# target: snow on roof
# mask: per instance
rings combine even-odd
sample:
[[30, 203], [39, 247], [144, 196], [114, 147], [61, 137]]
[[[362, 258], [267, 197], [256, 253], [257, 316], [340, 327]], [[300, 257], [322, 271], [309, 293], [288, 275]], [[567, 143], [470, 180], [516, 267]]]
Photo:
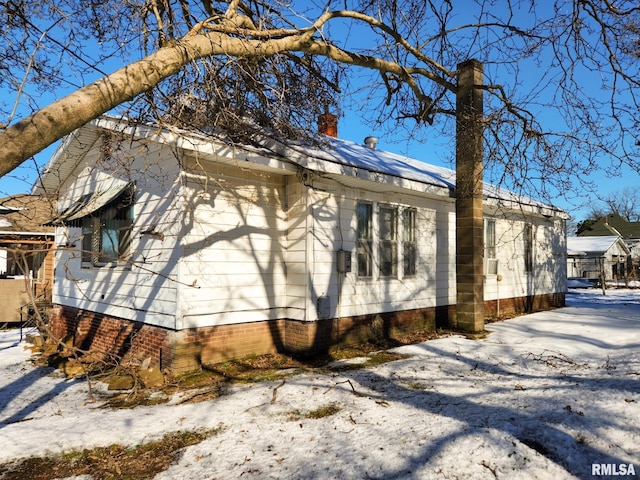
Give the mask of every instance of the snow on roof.
[[609, 250], [621, 237], [615, 236], [598, 236], [600, 237], [591, 236], [589, 237], [567, 237], [567, 251], [568, 255], [585, 255], [589, 253], [594, 254], [598, 253], [603, 254]]
[[[286, 161], [276, 165], [279, 169], [294, 165], [324, 174], [365, 179], [375, 182], [393, 184], [400, 188], [416, 189], [418, 183], [426, 186], [417, 189], [437, 195], [455, 196], [456, 172], [451, 169], [438, 166], [397, 154], [373, 148], [351, 141], [329, 137], [322, 137], [320, 145], [304, 145], [298, 142], [281, 142], [265, 135], [256, 140], [262, 147], [235, 145], [228, 152], [245, 149], [253, 154], [251, 160], [258, 162], [257, 156], [278, 156]], [[61, 182], [58, 178], [50, 179], [45, 177], [69, 174], [76, 162], [81, 160], [87, 149], [95, 140], [96, 129], [104, 128], [165, 143], [175, 143], [181, 147], [215, 154], [216, 150], [211, 148], [213, 137], [176, 127], [167, 127], [160, 129], [154, 125], [132, 124], [125, 119], [105, 115], [89, 123], [88, 134], [83, 134], [84, 126], [69, 136], [79, 142], [64, 141], [45, 169], [46, 173], [56, 173], [52, 166], [57, 163], [59, 171], [65, 162], [70, 164], [55, 175], [44, 175], [43, 184], [47, 181]], [[484, 183], [484, 197], [499, 203], [533, 207], [532, 211], [547, 215], [564, 215], [560, 209], [490, 184]], [[73, 157], [71, 161], [61, 161], [69, 156]], [[215, 138], [219, 142], [225, 143], [224, 138]], [[62, 150], [67, 151], [67, 155], [62, 155]], [[80, 141], [89, 135], [86, 141]]]
[[451, 189], [455, 189], [455, 172], [450, 169], [437, 166], [386, 151], [371, 148], [348, 140], [333, 138], [326, 138], [332, 149], [324, 149], [309, 147], [297, 147], [303, 150], [309, 155], [319, 159], [385, 174], [417, 181]]
[[[304, 145], [297, 143], [291, 143], [284, 144], [271, 139], [263, 143], [265, 147], [293, 161], [299, 165], [310, 169], [326, 173], [336, 173], [327, 168], [327, 163], [350, 167], [374, 173], [418, 182], [454, 192], [456, 184], [456, 172], [449, 168], [438, 166], [397, 154], [369, 147], [365, 145], [347, 140], [329, 137], [325, 137], [326, 147]], [[548, 214], [562, 214], [561, 210], [551, 205], [540, 202], [485, 182], [483, 190], [485, 198], [495, 200], [499, 203], [508, 203], [522, 205], [528, 205], [538, 210], [543, 210]], [[342, 174], [347, 174], [343, 169]]]

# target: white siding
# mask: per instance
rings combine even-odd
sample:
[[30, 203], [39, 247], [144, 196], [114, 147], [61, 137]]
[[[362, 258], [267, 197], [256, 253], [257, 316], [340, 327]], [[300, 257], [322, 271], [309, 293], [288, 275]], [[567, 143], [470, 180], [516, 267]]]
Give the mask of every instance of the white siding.
[[[307, 320], [317, 320], [316, 302], [319, 296], [329, 296], [332, 317], [351, 316], [439, 306], [454, 305], [456, 301], [455, 256], [455, 204], [453, 199], [437, 199], [391, 193], [386, 194], [339, 186], [329, 181], [316, 181], [308, 193], [309, 210], [308, 225], [308, 256], [310, 297], [307, 302]], [[496, 220], [497, 254], [501, 281], [497, 282], [498, 275], [485, 275], [485, 300], [566, 292], [564, 220], [502, 213], [493, 211], [492, 215]], [[398, 207], [400, 218], [402, 209], [408, 207], [416, 208], [417, 247], [418, 255], [415, 276], [403, 276], [401, 266], [397, 278], [381, 278], [378, 273], [377, 243], [374, 239], [373, 255], [374, 259], [372, 278], [359, 278], [357, 274], [356, 252], [357, 234], [356, 204], [359, 200], [374, 204], [374, 238], [377, 231], [376, 227], [378, 207], [382, 204]], [[531, 272], [525, 272], [523, 231], [527, 223], [533, 227], [533, 268]], [[341, 249], [352, 252], [352, 272], [339, 275], [336, 264], [336, 252]], [[402, 245], [398, 246], [398, 263], [402, 265]]]
[[287, 289], [286, 294], [287, 318], [299, 320], [305, 320], [310, 300], [310, 278], [307, 261], [308, 229], [309, 219], [307, 197], [307, 187], [298, 182], [295, 177], [287, 177], [287, 225], [286, 234], [288, 246], [287, 253]]
[[[566, 243], [564, 233], [564, 220], [530, 216], [514, 218], [513, 214], [497, 212], [490, 216], [496, 220], [496, 255], [498, 259], [498, 270], [496, 275], [485, 275], [485, 300], [566, 292]], [[525, 272], [525, 250], [524, 231], [527, 224], [531, 224], [533, 231], [533, 267], [531, 272]]]
[[[309, 276], [312, 280], [307, 320], [317, 320], [315, 305], [319, 296], [328, 296], [331, 306], [331, 317], [350, 316], [447, 305], [455, 302], [455, 219], [453, 202], [405, 195], [375, 193], [365, 190], [340, 187], [329, 182], [315, 182], [316, 189], [309, 190], [310, 216]], [[374, 257], [373, 276], [369, 278], [359, 278], [357, 272], [356, 252], [357, 232], [356, 205], [358, 201], [372, 202], [374, 206], [374, 222], [380, 204], [399, 207], [399, 217], [403, 208], [416, 208], [416, 239], [418, 255], [415, 276], [404, 276], [402, 272], [402, 244], [398, 246], [399, 278], [380, 278], [377, 254], [377, 242], [374, 240]], [[352, 252], [352, 272], [344, 274], [337, 273], [336, 252], [341, 249]]]
[[200, 162], [189, 159], [186, 166], [184, 194], [185, 216], [181, 241], [183, 253], [180, 263], [180, 304], [181, 328], [236, 323], [286, 317], [286, 276], [285, 271], [287, 244], [286, 232], [286, 217], [284, 209], [285, 182], [283, 176]]
[[[84, 194], [109, 187], [114, 179], [137, 182], [130, 268], [80, 268], [81, 228], [58, 229], [56, 244], [70, 247], [56, 249], [57, 258], [54, 302], [119, 317], [178, 329], [285, 318], [312, 321], [319, 319], [318, 298], [327, 297], [330, 304], [328, 318], [451, 305], [456, 303], [455, 266], [455, 202], [452, 198], [388, 191], [372, 191], [368, 181], [351, 179], [348, 184], [311, 175], [303, 183], [287, 169], [276, 172], [249, 170], [244, 164], [216, 163], [215, 158], [177, 158], [172, 149], [162, 145], [125, 141], [121, 151], [114, 151], [109, 167], [100, 164], [100, 150], [95, 145], [61, 190], [61, 210]], [[566, 291], [564, 220], [504, 212], [488, 207], [485, 213], [496, 220], [498, 275], [485, 275], [485, 299], [508, 298]], [[404, 208], [416, 208], [416, 275], [406, 276], [402, 270], [402, 242], [398, 242], [398, 278], [380, 278], [376, 239], [373, 246], [373, 274], [369, 279], [357, 276], [357, 201], [370, 202], [373, 206], [374, 239], [378, 230], [377, 215], [380, 205], [397, 206], [399, 223]], [[525, 272], [523, 231], [528, 222], [534, 232], [533, 271]], [[352, 252], [352, 271], [346, 274], [337, 272], [336, 257], [340, 249]]]
[[[169, 149], [155, 144], [150, 148], [140, 142], [125, 141], [112, 155], [113, 163], [101, 162], [99, 150], [95, 147], [88, 153], [83, 164], [70, 176], [70, 180], [61, 187], [59, 211], [64, 209], [84, 194], [108, 188], [116, 180], [136, 182], [136, 190], [130, 251], [130, 265], [123, 267], [81, 268], [82, 232], [80, 228], [57, 228], [56, 244], [66, 248], [56, 248], [56, 263], [53, 301], [59, 304], [175, 329], [176, 289], [176, 267], [179, 252], [176, 248], [179, 220], [179, 205], [177, 199], [179, 171], [174, 155]], [[156, 234], [142, 234], [152, 229]]]

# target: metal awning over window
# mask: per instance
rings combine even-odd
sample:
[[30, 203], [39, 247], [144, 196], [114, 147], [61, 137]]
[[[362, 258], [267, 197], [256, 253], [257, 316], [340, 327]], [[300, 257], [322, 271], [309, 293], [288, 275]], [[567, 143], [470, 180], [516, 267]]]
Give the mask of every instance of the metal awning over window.
[[101, 209], [116, 199], [128, 189], [132, 188], [133, 183], [119, 183], [107, 189], [98, 191], [84, 195], [68, 208], [46, 223], [49, 225], [57, 225], [86, 217]]

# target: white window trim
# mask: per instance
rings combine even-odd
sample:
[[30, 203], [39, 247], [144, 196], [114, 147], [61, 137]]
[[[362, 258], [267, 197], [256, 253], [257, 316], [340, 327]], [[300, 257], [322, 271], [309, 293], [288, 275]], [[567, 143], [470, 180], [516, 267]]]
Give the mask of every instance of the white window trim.
[[[359, 281], [370, 282], [407, 280], [411, 280], [418, 277], [419, 252], [418, 243], [418, 209], [413, 206], [392, 203], [363, 200], [356, 200], [356, 266], [355, 271], [356, 277]], [[396, 213], [396, 237], [395, 241], [396, 247], [396, 275], [382, 276], [380, 270], [380, 207], [386, 207], [395, 209]], [[367, 204], [372, 205], [371, 214], [372, 215], [371, 222], [372, 237], [371, 242], [371, 276], [359, 275], [357, 251], [360, 240], [358, 236], [357, 215], [357, 209], [359, 204]], [[415, 210], [414, 239], [416, 253], [415, 257], [414, 274], [405, 275], [404, 268], [404, 210]]]
[[[497, 223], [495, 218], [489, 217], [484, 219], [484, 253], [483, 251], [484, 259], [484, 276], [494, 276], [498, 274], [499, 263], [497, 249], [498, 251], [497, 242]], [[492, 241], [493, 245], [489, 245], [489, 225], [493, 225], [493, 236]], [[489, 255], [489, 249], [493, 249], [493, 256]]]

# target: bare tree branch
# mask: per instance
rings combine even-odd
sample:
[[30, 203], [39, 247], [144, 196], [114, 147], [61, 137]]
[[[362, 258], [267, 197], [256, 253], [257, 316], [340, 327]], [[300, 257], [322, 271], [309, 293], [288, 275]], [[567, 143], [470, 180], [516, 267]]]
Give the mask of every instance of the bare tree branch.
[[[4, 175], [42, 149], [100, 114], [120, 107], [136, 120], [183, 123], [193, 128], [252, 129], [250, 122], [288, 136], [310, 127], [311, 119], [329, 105], [338, 112], [352, 100], [366, 123], [420, 139], [451, 137], [456, 86], [456, 65], [472, 57], [485, 64], [485, 148], [487, 155], [487, 175], [511, 188], [553, 195], [593, 188], [588, 176], [599, 168], [613, 175], [625, 167], [640, 172], [640, 132], [639, 107], [640, 7], [632, 0], [556, 0], [552, 3], [475, 0], [461, 7], [450, 2], [407, 0], [345, 0], [337, 10], [313, 2], [180, 0], [172, 3], [164, 0], [121, 2], [114, 0], [43, 0], [42, 5], [1, 0], [0, 12], [8, 18], [0, 48], [0, 87], [20, 95], [20, 105], [31, 107], [35, 113], [14, 124], [11, 109], [0, 104], [0, 118], [6, 129], [0, 132], [0, 175]], [[37, 88], [52, 91], [72, 81], [86, 86], [43, 108], [37, 103]], [[124, 67], [92, 83], [82, 81], [85, 75], [108, 70], [101, 62], [121, 56]], [[59, 62], [68, 64], [75, 79], [59, 78]], [[84, 46], [95, 42], [99, 52], [94, 62]], [[136, 52], [151, 52], [133, 61]]]

